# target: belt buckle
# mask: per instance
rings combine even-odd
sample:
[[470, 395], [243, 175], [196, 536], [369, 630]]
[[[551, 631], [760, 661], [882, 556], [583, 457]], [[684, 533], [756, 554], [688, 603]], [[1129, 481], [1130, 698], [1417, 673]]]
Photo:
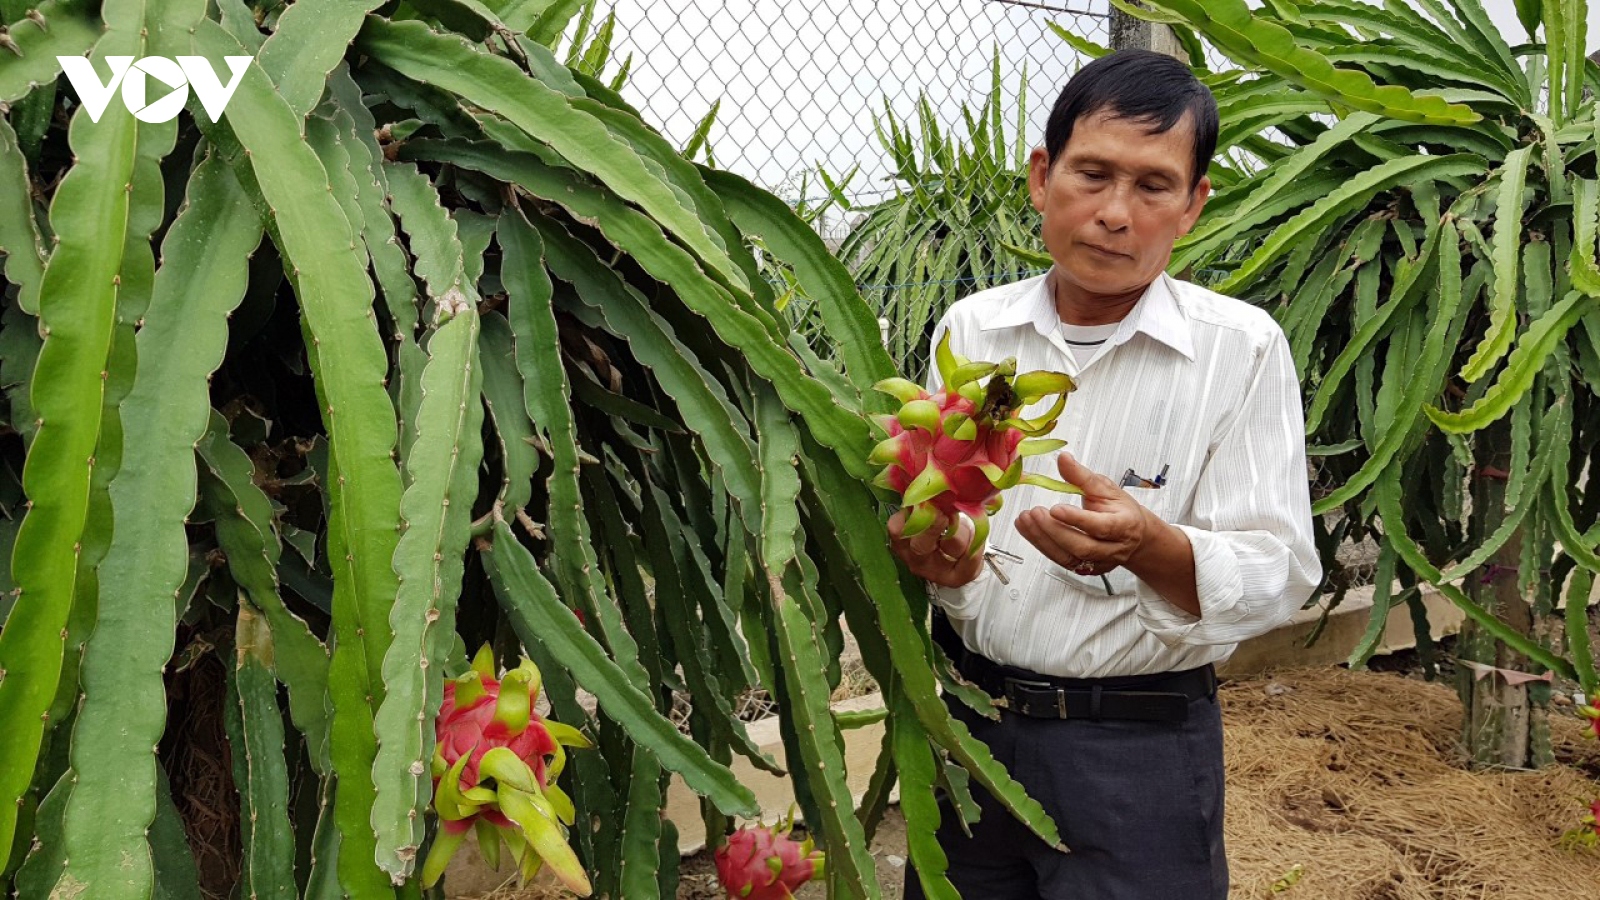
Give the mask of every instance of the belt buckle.
[[1016, 705], [1011, 702], [1011, 687], [1022, 687], [1047, 690], [1053, 690], [1056, 698], [1056, 707], [1057, 717], [1065, 721], [1068, 717], [1066, 701], [1066, 690], [1049, 682], [1020, 679], [1007, 677], [1005, 681], [1006, 690], [999, 702], [1005, 709], [1014, 709]]

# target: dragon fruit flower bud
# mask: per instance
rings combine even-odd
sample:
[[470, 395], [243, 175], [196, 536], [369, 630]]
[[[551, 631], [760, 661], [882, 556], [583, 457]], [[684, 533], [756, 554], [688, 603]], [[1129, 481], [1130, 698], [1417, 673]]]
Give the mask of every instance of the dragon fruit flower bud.
[[[875, 387], [902, 402], [896, 415], [872, 417], [887, 436], [872, 449], [868, 461], [884, 467], [873, 483], [899, 495], [902, 505], [912, 508], [903, 533], [911, 537], [927, 529], [942, 513], [950, 523], [948, 534], [954, 534], [962, 514], [973, 520], [975, 530], [970, 553], [981, 550], [989, 529], [988, 516], [1000, 509], [1002, 492], [1021, 483], [1071, 493], [1082, 491], [1060, 480], [1023, 471], [1022, 458], [1059, 450], [1066, 442], [1042, 437], [1052, 431], [1075, 384], [1065, 373], [1037, 371], [1017, 375], [1014, 358], [997, 363], [973, 362], [952, 352], [948, 331], [937, 346], [935, 354], [943, 388], [931, 394], [905, 379], [890, 378]], [[1055, 397], [1045, 414], [1029, 420], [1017, 415], [1022, 407]]]
[[742, 828], [730, 836], [714, 855], [719, 882], [731, 900], [790, 900], [794, 891], [824, 871], [825, 854], [814, 850], [811, 839], [800, 842], [793, 840], [787, 827], [780, 825], [773, 828]]
[[571, 891], [586, 897], [592, 892], [587, 874], [566, 840], [574, 818], [573, 802], [554, 782], [565, 762], [565, 746], [591, 748], [591, 742], [573, 726], [546, 721], [534, 708], [542, 677], [529, 659], [497, 679], [493, 652], [486, 646], [477, 654], [468, 673], [445, 682], [444, 702], [435, 723], [436, 742], [432, 768], [434, 784], [433, 808], [441, 824], [422, 871], [423, 887], [432, 887], [441, 878], [451, 857], [469, 832], [476, 832], [484, 859], [497, 867], [501, 841], [509, 847], [524, 882], [546, 864]]

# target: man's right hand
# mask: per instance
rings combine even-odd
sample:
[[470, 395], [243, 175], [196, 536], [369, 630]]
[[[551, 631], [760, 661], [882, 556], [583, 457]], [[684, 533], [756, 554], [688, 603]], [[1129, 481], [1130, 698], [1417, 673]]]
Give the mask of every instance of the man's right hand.
[[932, 583], [946, 587], [961, 587], [976, 579], [985, 564], [982, 550], [971, 555], [967, 553], [973, 535], [972, 526], [963, 520], [955, 535], [943, 537], [950, 524], [950, 519], [941, 512], [927, 529], [912, 537], [903, 537], [904, 527], [910, 512], [909, 508], [902, 508], [893, 515], [888, 523], [892, 551], [904, 562], [912, 573]]

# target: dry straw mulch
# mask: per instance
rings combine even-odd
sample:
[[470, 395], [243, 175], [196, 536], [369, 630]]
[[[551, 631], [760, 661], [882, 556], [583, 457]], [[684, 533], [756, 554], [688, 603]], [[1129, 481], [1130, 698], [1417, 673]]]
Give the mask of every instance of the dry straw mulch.
[[1235, 899], [1271, 896], [1271, 883], [1298, 864], [1303, 872], [1297, 884], [1280, 896], [1336, 900], [1544, 900], [1600, 897], [1600, 853], [1562, 848], [1560, 836], [1577, 825], [1589, 802], [1600, 793], [1600, 744], [1585, 738], [1578, 718], [1559, 711], [1552, 718], [1552, 733], [1562, 765], [1535, 772], [1467, 771], [1459, 746], [1461, 707], [1451, 688], [1397, 675], [1322, 669], [1289, 671], [1224, 686], [1229, 801], [1227, 835]]
[[[1226, 831], [1234, 900], [1555, 900], [1600, 897], [1600, 851], [1564, 848], [1560, 836], [1578, 825], [1589, 802], [1600, 794], [1600, 743], [1584, 736], [1584, 725], [1566, 709], [1551, 715], [1559, 765], [1536, 772], [1468, 771], [1459, 747], [1461, 707], [1452, 688], [1396, 674], [1320, 668], [1288, 670], [1228, 683], [1222, 689], [1227, 740], [1228, 800]], [[889, 900], [900, 898], [898, 862], [905, 856], [904, 832], [893, 811], [873, 849]], [[709, 861], [702, 856], [684, 861], [682, 900], [700, 900], [715, 894]], [[532, 884], [527, 890], [503, 889], [487, 896], [493, 900], [555, 900], [568, 895]], [[1297, 866], [1301, 875], [1291, 888], [1274, 894], [1272, 884]], [[817, 886], [807, 886], [799, 896], [811, 900], [824, 896]]]

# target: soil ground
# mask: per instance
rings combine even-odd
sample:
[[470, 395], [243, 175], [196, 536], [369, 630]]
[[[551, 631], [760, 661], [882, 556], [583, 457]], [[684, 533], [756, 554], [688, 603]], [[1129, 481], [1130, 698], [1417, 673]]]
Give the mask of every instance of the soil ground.
[[[1286, 670], [1225, 684], [1222, 691], [1227, 741], [1228, 798], [1226, 830], [1234, 900], [1283, 897], [1316, 900], [1542, 900], [1600, 895], [1600, 850], [1573, 845], [1562, 837], [1578, 830], [1589, 802], [1600, 795], [1600, 747], [1567, 703], [1554, 709], [1551, 728], [1558, 764], [1536, 772], [1468, 771], [1459, 747], [1460, 706], [1452, 688], [1399, 672], [1351, 672], [1341, 669]], [[872, 846], [886, 900], [900, 899], [905, 850], [903, 820], [891, 809]], [[685, 859], [679, 900], [721, 900], [708, 853]], [[492, 900], [551, 900], [560, 895], [533, 890], [495, 892]], [[825, 892], [813, 884], [798, 893], [799, 900], [821, 900]], [[1273, 891], [1273, 884], [1294, 872], [1295, 884]]]

